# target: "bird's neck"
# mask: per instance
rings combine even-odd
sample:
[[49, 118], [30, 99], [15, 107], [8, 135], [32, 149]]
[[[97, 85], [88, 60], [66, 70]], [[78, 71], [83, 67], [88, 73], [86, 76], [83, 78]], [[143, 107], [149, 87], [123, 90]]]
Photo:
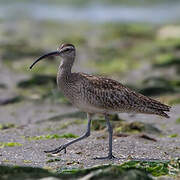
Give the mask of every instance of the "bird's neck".
[[69, 58], [67, 59], [63, 58], [63, 60], [61, 62], [59, 67], [57, 76], [58, 84], [63, 84], [67, 82], [71, 76], [71, 70], [74, 62], [74, 58]]

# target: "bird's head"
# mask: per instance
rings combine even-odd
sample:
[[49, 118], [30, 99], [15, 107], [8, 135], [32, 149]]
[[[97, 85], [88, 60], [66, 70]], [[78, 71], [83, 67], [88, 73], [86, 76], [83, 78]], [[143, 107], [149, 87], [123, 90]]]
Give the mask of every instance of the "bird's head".
[[63, 44], [56, 50], [58, 51], [60, 56], [63, 57], [73, 57], [75, 54], [75, 46], [71, 44]]
[[59, 56], [67, 60], [65, 61], [68, 61], [68, 59], [72, 59], [73, 58], [74, 60], [75, 54], [75, 46], [71, 44], [63, 44], [56, 50], [58, 51], [54, 51], [46, 54], [38, 58], [30, 67], [31, 70], [35, 64], [39, 61], [50, 56]]

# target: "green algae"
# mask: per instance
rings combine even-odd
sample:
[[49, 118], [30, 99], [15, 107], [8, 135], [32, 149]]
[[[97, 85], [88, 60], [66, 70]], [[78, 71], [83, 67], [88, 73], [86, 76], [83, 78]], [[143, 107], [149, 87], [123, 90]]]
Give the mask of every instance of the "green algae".
[[27, 163], [32, 163], [32, 161], [30, 160], [23, 160], [24, 163], [29, 164]]
[[50, 159], [47, 161], [45, 162], [47, 163], [51, 163], [60, 161], [62, 160], [56, 158], [54, 159]]
[[168, 135], [168, 137], [173, 138], [179, 137], [178, 136], [178, 134], [170, 134], [172, 135]]
[[107, 23], [101, 26], [106, 29], [106, 30], [103, 36], [102, 35], [103, 39], [112, 40], [122, 38], [120, 39], [133, 38], [137, 39], [136, 38], [140, 40], [145, 39], [151, 39], [155, 37], [155, 29], [154, 27], [147, 24], [136, 24], [130, 23], [132, 24], [108, 23]]
[[121, 167], [124, 168], [135, 168], [142, 169], [151, 174], [154, 176], [170, 175], [174, 175], [178, 173], [180, 170], [180, 160], [178, 159], [173, 159], [169, 161], [160, 161], [162, 160], [156, 161], [130, 161], [123, 164], [122, 165]]
[[10, 179], [18, 180], [33, 179], [37, 179], [45, 177], [57, 177], [58, 175], [45, 169], [35, 167], [31, 167], [15, 166], [5, 166], [1, 165], [0, 168], [0, 175], [2, 180], [12, 180]]
[[0, 100], [0, 105], [6, 105], [13, 104], [21, 102], [24, 98], [24, 97], [20, 95], [16, 95], [18, 96], [15, 96], [7, 98]]
[[[121, 120], [119, 121], [111, 121], [111, 123], [114, 128], [114, 130], [115, 134], [122, 133], [139, 133], [144, 132], [154, 134], [161, 134], [161, 131], [156, 127], [152, 124], [135, 121], [133, 122], [128, 122]], [[92, 130], [98, 131], [99, 130], [103, 130], [107, 128], [106, 121], [103, 119], [96, 119], [92, 121]]]
[[83, 45], [87, 42], [86, 41], [85, 37], [80, 34], [78, 36], [77, 34], [75, 35], [68, 36], [62, 39], [63, 42], [71, 42], [72, 44]]
[[160, 49], [157, 49], [161, 52], [167, 53], [166, 52], [179, 50], [180, 46], [180, 38], [169, 38], [167, 39], [161, 40], [161, 39], [157, 41], [158, 48]]
[[22, 59], [26, 57], [30, 57], [37, 56], [42, 52], [43, 54], [43, 51], [42, 51], [36, 47], [34, 47], [30, 46], [30, 44], [27, 39], [20, 39], [17, 41], [11, 41], [11, 43], [1, 43], [0, 47], [2, 55], [2, 59], [11, 60], [9, 61], [14, 60], [12, 61]]
[[[127, 49], [121, 48], [120, 48], [117, 46], [110, 45], [106, 47], [97, 47], [96, 51], [93, 53], [97, 54], [97, 58], [87, 63], [89, 67], [90, 66], [96, 68], [98, 73], [104, 74], [106, 75], [117, 74], [121, 74], [134, 69], [138, 68], [140, 65], [140, 61], [136, 61], [128, 54], [126, 53]], [[133, 59], [133, 64], [132, 62]]]
[[[154, 44], [155, 32], [154, 27], [146, 25], [140, 24], [128, 24], [108, 23], [100, 27], [105, 29], [100, 36], [100, 41], [107, 42], [107, 46], [102, 46], [96, 47], [96, 51], [95, 54], [97, 54], [96, 59], [89, 64], [97, 69], [98, 73], [110, 75], [113, 74], [117, 75], [126, 73], [126, 72], [137, 69], [143, 66], [144, 62], [150, 58], [154, 51]], [[111, 41], [113, 43], [108, 43]]]
[[180, 98], [178, 97], [174, 98], [176, 99], [171, 99], [169, 102], [170, 105], [173, 105], [180, 104]]
[[21, 146], [22, 146], [22, 144], [17, 142], [0, 142], [0, 148], [8, 147]]
[[91, 167], [93, 168], [77, 169], [73, 169], [69, 170], [69, 169], [60, 170], [60, 175], [64, 178], [77, 178], [89, 176], [91, 177], [91, 179], [113, 179], [121, 178], [122, 180], [129, 179], [138, 179], [140, 178], [149, 180], [151, 179], [147, 173], [143, 171], [136, 169], [124, 170], [126, 169], [121, 168], [121, 166], [111, 165], [101, 165], [103, 166]]
[[164, 55], [159, 55], [159, 56], [156, 61], [158, 62], [156, 63], [154, 63], [154, 67], [163, 68], [169, 68], [174, 66], [177, 70], [177, 72], [179, 72], [180, 62], [180, 57], [178, 57], [168, 54], [167, 55], [163, 54]]
[[[37, 179], [44, 177], [55, 177], [58, 179], [73, 179], [89, 177], [92, 179], [114, 179], [121, 178], [122, 180], [129, 179], [135, 180], [138, 179], [145, 179], [149, 180], [153, 177], [162, 177], [160, 176], [176, 177], [180, 170], [180, 159], [174, 159], [165, 161], [159, 160], [131, 160], [122, 164], [116, 165], [109, 164], [87, 168], [77, 169], [69, 169], [66, 167], [57, 168], [55, 171], [40, 168], [32, 167], [10, 166], [0, 166], [0, 173], [1, 179], [5, 180], [14, 179], [26, 179], [30, 178]], [[60, 159], [51, 159], [46, 163], [58, 162]]]
[[92, 123], [92, 130], [96, 131], [100, 130], [104, 130], [106, 127], [106, 121], [103, 119], [99, 119], [97, 120], [93, 120]]
[[152, 124], [146, 123], [135, 121], [133, 122], [129, 122], [131, 123], [125, 122], [121, 122], [116, 124], [115, 127], [115, 132], [118, 133], [124, 132], [131, 133], [137, 133], [144, 132], [154, 134], [161, 134], [161, 131], [156, 127]]
[[4, 164], [5, 163], [9, 163], [11, 161], [7, 159], [3, 159]]
[[154, 95], [160, 95], [172, 93], [179, 93], [180, 91], [180, 83], [179, 79], [168, 79], [164, 77], [152, 77], [154, 76], [147, 78], [143, 80], [142, 84], [140, 90], [138, 90], [139, 92], [145, 95], [153, 96]]
[[12, 128], [16, 127], [16, 125], [12, 123], [1, 123], [0, 126], [0, 130], [3, 130]]
[[176, 118], [176, 123], [179, 124], [180, 124], [180, 118], [178, 118], [177, 120]]
[[51, 84], [56, 85], [56, 76], [44, 75], [33, 75], [30, 79], [26, 80], [23, 80], [17, 84], [17, 87], [25, 89], [23, 88], [30, 88], [36, 86], [43, 86], [41, 85], [47, 86], [48, 83], [53, 83]]
[[99, 72], [100, 73], [108, 75], [119, 73], [124, 73], [128, 71], [138, 67], [138, 65], [136, 64], [132, 64], [132, 62], [127, 59], [119, 58], [115, 58], [110, 60], [104, 61], [106, 60], [100, 61], [96, 61], [94, 65], [98, 70]]
[[178, 52], [180, 48], [180, 39], [176, 38], [177, 39], [173, 39], [161, 40], [156, 42], [157, 48], [153, 61], [154, 62], [153, 67], [156, 68], [168, 68], [172, 67], [175, 68], [177, 73], [179, 73], [180, 61], [180, 57], [178, 53]]
[[26, 137], [25, 138], [30, 141], [35, 140], [43, 140], [52, 139], [67, 138], [77, 138], [78, 136], [74, 134], [70, 133], [66, 133], [68, 134], [58, 135], [60, 134], [50, 134], [38, 136]]
[[0, 89], [7, 89], [7, 86], [5, 84], [1, 83], [0, 84]]
[[[100, 115], [98, 119], [93, 119], [92, 124], [92, 130], [98, 131], [99, 130], [103, 130], [107, 127], [106, 122], [104, 116]], [[116, 124], [122, 121], [123, 121], [125, 120], [120, 119], [118, 115], [119, 114], [113, 114], [109, 115], [109, 117], [110, 121], [112, 121], [111, 123], [114, 125], [112, 126], [116, 126]]]
[[120, 123], [118, 123], [115, 128], [115, 132], [118, 133], [123, 132], [127, 132], [136, 133], [143, 132], [145, 129], [144, 123], [139, 122], [135, 122], [129, 123], [124, 122], [122, 123], [118, 124]]
[[32, 94], [34, 94], [35, 93], [38, 98], [38, 99], [42, 100], [47, 99], [53, 100], [51, 101], [63, 104], [70, 105], [69, 101], [64, 96], [57, 88], [56, 81], [56, 76], [52, 75], [47, 75], [34, 74], [32, 77], [26, 80], [22, 80], [16, 84], [19, 89], [19, 92], [24, 95], [27, 99], [30, 98], [31, 98]]
[[[127, 179], [140, 179], [138, 178], [146, 179], [152, 179], [148, 176], [151, 174], [153, 176], [157, 177], [166, 175], [173, 176], [177, 175], [180, 171], [180, 163], [179, 159], [174, 159], [165, 161], [157, 160], [153, 160], [149, 161], [143, 160], [132, 160], [124, 163], [120, 165], [105, 165], [84, 169], [71, 169], [73, 170], [65, 169], [60, 169], [60, 174], [65, 175], [67, 175], [73, 177], [79, 177], [83, 175], [90, 174], [91, 172], [93, 179], [98, 178], [107, 177], [107, 179], [110, 178], [117, 178], [119, 177]], [[134, 177], [130, 175], [128, 178], [128, 174], [132, 171], [134, 171], [135, 169]]]

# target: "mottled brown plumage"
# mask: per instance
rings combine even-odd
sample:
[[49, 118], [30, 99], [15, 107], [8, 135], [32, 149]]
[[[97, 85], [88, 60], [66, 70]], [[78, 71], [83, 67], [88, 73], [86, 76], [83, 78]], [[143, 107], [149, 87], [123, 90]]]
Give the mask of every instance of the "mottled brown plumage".
[[[71, 77], [68, 83], [72, 92], [64, 92], [67, 97], [71, 99], [73, 104], [77, 102], [77, 106], [81, 109], [86, 112], [93, 113], [107, 113], [107, 114], [115, 112], [131, 112], [151, 114], [155, 114], [166, 117], [170, 117], [163, 111], [169, 111], [170, 107], [159, 102], [151, 98], [145, 96], [141, 94], [137, 93], [126, 87], [120, 83], [114, 80], [102, 77], [94, 76], [82, 73], [72, 73]], [[84, 102], [82, 107], [79, 107], [80, 100]], [[90, 110], [91, 106], [96, 107], [96, 110]], [[82, 87], [76, 91], [76, 86]], [[61, 90], [61, 83], [58, 84]], [[84, 109], [86, 108], [85, 104], [90, 108]], [[79, 99], [75, 100], [77, 96]], [[70, 97], [69, 96], [70, 93]]]
[[165, 112], [170, 110], [170, 106], [160, 103], [160, 102], [135, 92], [116, 81], [111, 79], [90, 75], [83, 73], [72, 73], [71, 71], [75, 58], [75, 49], [74, 45], [70, 44], [64, 44], [59, 47], [57, 51], [53, 52], [47, 54], [42, 56], [33, 63], [30, 68], [31, 68], [40, 60], [49, 56], [54, 55], [62, 57], [57, 76], [57, 83], [59, 88], [70, 101], [74, 105], [80, 109], [88, 114], [88, 125], [86, 133], [82, 136], [66, 144], [62, 145], [54, 150], [46, 151], [47, 152], [57, 153], [64, 149], [65, 151], [67, 146], [89, 136], [90, 134], [91, 115], [97, 113], [104, 114], [107, 122], [109, 134], [109, 152], [108, 156], [100, 159], [109, 158], [115, 158], [112, 154], [112, 128], [108, 118], [109, 114], [117, 112], [130, 112], [150, 114], [154, 114], [166, 117], [167, 118], [169, 117]]

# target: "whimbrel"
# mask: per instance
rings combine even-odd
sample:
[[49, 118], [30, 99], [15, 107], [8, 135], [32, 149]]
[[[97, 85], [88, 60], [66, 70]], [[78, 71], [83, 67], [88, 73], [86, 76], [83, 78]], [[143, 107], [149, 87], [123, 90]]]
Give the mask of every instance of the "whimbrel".
[[112, 151], [112, 140], [113, 130], [111, 125], [109, 121], [109, 116], [111, 113], [126, 112], [153, 114], [159, 115], [168, 118], [170, 117], [164, 112], [170, 111], [170, 106], [161, 103], [155, 100], [135, 92], [116, 81], [111, 79], [90, 75], [83, 73], [72, 73], [71, 70], [75, 59], [76, 53], [75, 46], [71, 44], [63, 44], [55, 51], [44, 55], [37, 59], [30, 67], [30, 69], [39, 61], [49, 56], [61, 56], [62, 60], [59, 67], [57, 75], [57, 81], [58, 87], [64, 94], [71, 103], [82, 111], [87, 113], [88, 122], [87, 129], [84, 135], [80, 136], [80, 137], [60, 146], [56, 149], [45, 151], [45, 153], [58, 153], [63, 150], [66, 152], [66, 148], [70, 145], [83, 139], [90, 136], [90, 130], [92, 115], [97, 113], [99, 114], [103, 114], [107, 123], [108, 130], [109, 134], [109, 150], [108, 155], [104, 157], [99, 157], [95, 159], [110, 159], [114, 158]]

